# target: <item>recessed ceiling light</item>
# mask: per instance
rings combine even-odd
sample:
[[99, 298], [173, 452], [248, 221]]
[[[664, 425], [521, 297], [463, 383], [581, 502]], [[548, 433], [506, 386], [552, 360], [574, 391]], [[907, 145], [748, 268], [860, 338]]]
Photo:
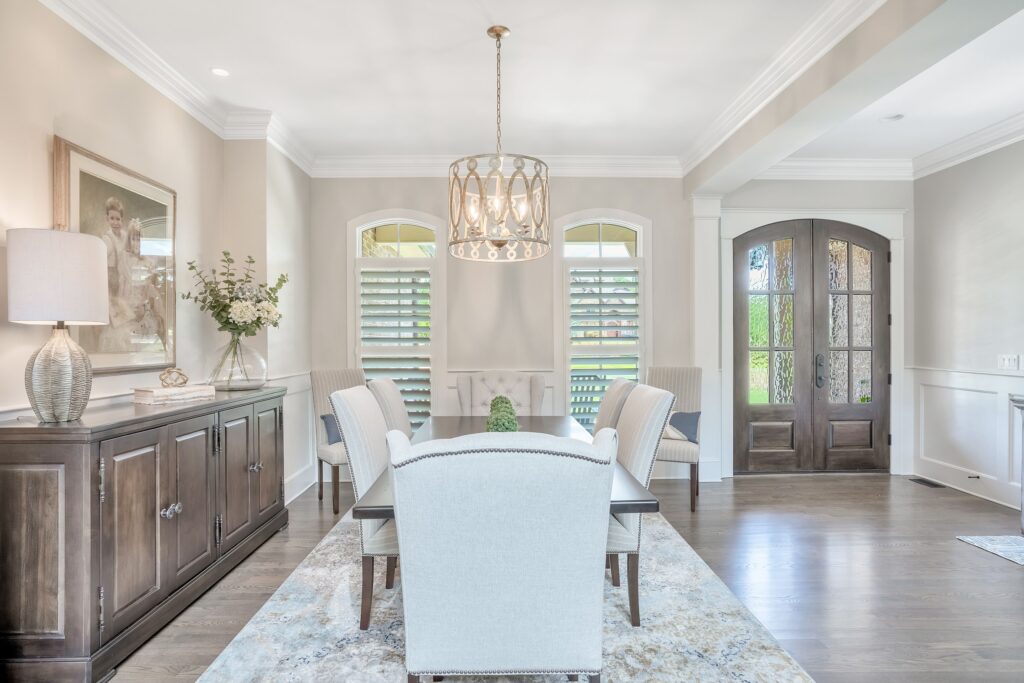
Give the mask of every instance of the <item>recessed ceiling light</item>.
[[896, 113], [898, 114], [894, 114], [882, 117], [880, 120], [883, 122], [887, 122], [891, 123], [900, 121], [906, 117], [902, 114]]
[[230, 76], [230, 72], [226, 69], [218, 67], [210, 68], [211, 73], [216, 76], [221, 77], [226, 77]]

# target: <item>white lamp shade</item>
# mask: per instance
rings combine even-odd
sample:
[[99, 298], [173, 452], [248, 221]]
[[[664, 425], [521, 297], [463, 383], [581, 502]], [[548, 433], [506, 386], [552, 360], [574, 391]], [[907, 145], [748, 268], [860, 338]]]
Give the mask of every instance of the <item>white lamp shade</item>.
[[108, 282], [106, 248], [101, 238], [82, 233], [42, 229], [11, 229], [7, 231], [8, 319], [12, 322], [30, 324], [53, 324], [62, 321], [70, 325], [89, 325], [108, 324]]

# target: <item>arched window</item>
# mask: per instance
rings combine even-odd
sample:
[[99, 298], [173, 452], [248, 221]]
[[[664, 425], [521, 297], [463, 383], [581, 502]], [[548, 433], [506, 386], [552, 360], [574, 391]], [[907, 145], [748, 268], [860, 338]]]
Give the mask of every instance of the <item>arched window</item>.
[[356, 257], [353, 261], [355, 281], [351, 337], [357, 361], [368, 379], [389, 378], [397, 383], [404, 397], [412, 423], [417, 427], [431, 412], [433, 349], [438, 329], [434, 301], [437, 282], [437, 231], [429, 225], [408, 220], [385, 220], [357, 227]]
[[569, 412], [584, 426], [591, 428], [608, 384], [621, 377], [639, 381], [643, 364], [642, 341], [646, 336], [642, 302], [647, 293], [643, 291], [641, 236], [639, 228], [621, 223], [600, 221], [577, 224], [564, 229], [564, 254], [567, 307], [566, 321]]

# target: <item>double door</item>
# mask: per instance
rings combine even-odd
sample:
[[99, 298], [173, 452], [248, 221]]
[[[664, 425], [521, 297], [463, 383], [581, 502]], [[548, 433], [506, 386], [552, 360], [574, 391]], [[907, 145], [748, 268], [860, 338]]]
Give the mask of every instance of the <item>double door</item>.
[[886, 239], [863, 228], [826, 219], [778, 222], [752, 231], [734, 240], [734, 471], [739, 472], [769, 472], [887, 470], [889, 465], [889, 396], [890, 382], [889, 247]]
[[144, 615], [283, 508], [283, 436], [280, 399], [273, 399], [100, 442], [100, 615], [100, 636], [103, 643]]

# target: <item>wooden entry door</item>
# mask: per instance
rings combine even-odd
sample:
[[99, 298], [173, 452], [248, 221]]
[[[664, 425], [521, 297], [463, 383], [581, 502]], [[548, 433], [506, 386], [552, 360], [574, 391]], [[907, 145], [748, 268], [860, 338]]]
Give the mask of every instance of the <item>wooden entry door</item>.
[[887, 470], [889, 465], [889, 241], [865, 229], [835, 221], [803, 220], [775, 223], [747, 233], [734, 241], [734, 471], [739, 472], [769, 472]]

